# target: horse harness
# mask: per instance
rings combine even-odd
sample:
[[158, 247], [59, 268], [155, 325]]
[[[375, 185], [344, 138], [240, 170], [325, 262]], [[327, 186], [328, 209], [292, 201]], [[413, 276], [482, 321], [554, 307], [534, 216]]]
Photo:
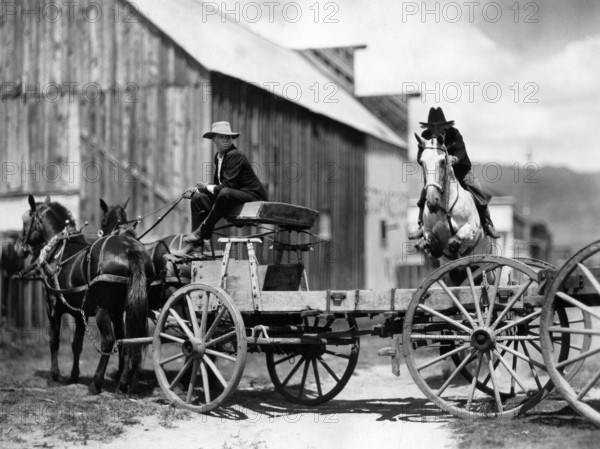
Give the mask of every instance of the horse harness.
[[[451, 214], [458, 201], [459, 195], [457, 195], [452, 205], [446, 210], [442, 207], [439, 208], [446, 213], [446, 217], [452, 236], [456, 234], [457, 230], [455, 229], [451, 218]], [[427, 182], [425, 177], [425, 188], [432, 186], [439, 188], [442, 194], [444, 193], [444, 186], [445, 182], [440, 183], [436, 182]], [[448, 150], [444, 145], [442, 148], [427, 146], [423, 149], [433, 149], [437, 150], [440, 149], [448, 155]], [[448, 168], [446, 166], [444, 169], [444, 179], [447, 175]]]
[[[100, 354], [108, 356], [118, 351], [118, 345], [115, 345], [111, 353], [107, 353], [98, 348], [94, 339], [89, 329], [85, 312], [85, 305], [90, 287], [99, 282], [128, 283], [128, 277], [102, 273], [99, 268], [97, 276], [92, 279], [91, 266], [91, 257], [93, 249], [100, 241], [100, 239], [78, 251], [64, 260], [62, 258], [69, 239], [74, 235], [65, 230], [63, 233], [55, 235], [44, 247], [41, 252], [36, 263], [41, 269], [41, 278], [47, 290], [52, 293], [60, 299], [63, 306], [72, 311], [81, 313], [86, 333], [89, 339]], [[87, 275], [86, 283], [80, 286], [64, 289], [60, 288], [59, 275], [63, 267], [70, 261], [84, 252], [86, 253], [85, 257], [87, 264]], [[80, 308], [70, 305], [64, 295], [76, 294], [84, 292]], [[104, 254], [109, 238], [104, 238], [100, 250], [100, 260]], [[56, 262], [50, 261], [52, 257]], [[56, 263], [54, 267], [51, 264]]]

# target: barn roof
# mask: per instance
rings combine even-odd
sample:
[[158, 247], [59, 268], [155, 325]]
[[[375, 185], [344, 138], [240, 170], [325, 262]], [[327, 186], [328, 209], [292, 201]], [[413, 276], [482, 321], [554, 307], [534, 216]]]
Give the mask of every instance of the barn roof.
[[139, 13], [155, 25], [191, 56], [206, 68], [255, 85], [296, 103], [316, 113], [323, 115], [394, 145], [406, 148], [407, 143], [364, 107], [360, 102], [344, 89], [335, 90], [334, 82], [315, 67], [299, 53], [275, 44], [227, 18], [223, 19], [219, 14], [209, 15], [201, 2], [194, 0], [135, 0], [135, 6]]

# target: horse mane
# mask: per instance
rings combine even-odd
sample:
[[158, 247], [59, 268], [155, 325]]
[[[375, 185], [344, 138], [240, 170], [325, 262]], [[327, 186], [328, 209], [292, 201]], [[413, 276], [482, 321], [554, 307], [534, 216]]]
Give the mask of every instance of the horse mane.
[[48, 204], [48, 207], [55, 213], [59, 220], [63, 221], [59, 223], [53, 223], [62, 229], [66, 225], [64, 225], [66, 220], [69, 220], [69, 227], [76, 227], [76, 221], [73, 217], [70, 211], [64, 206], [58, 202], [53, 201]]

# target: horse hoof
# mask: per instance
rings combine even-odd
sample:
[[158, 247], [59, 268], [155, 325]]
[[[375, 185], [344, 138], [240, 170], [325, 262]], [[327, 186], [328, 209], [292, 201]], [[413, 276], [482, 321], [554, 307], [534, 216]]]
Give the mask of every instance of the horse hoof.
[[129, 391], [129, 385], [121, 383], [119, 385], [119, 392], [123, 394], [127, 394]]
[[47, 384], [50, 388], [51, 387], [60, 385], [60, 379], [54, 379], [54, 377], [47, 379]]
[[451, 242], [453, 243], [449, 243], [448, 248], [450, 254], [454, 254], [453, 255], [458, 253], [460, 247], [460, 243], [458, 242]]
[[91, 395], [96, 395], [100, 394], [102, 390], [101, 387], [94, 384], [90, 384], [88, 387], [88, 393]]
[[51, 380], [56, 382], [60, 381], [60, 373], [54, 372], [51, 375]]
[[70, 375], [72, 376], [68, 379], [68, 383], [70, 384], [74, 384], [78, 383], [79, 379], [79, 375]]

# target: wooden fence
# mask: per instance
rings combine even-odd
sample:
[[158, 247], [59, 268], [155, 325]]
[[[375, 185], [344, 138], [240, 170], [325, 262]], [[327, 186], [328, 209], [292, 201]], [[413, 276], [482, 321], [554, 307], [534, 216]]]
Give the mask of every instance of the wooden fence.
[[8, 326], [24, 329], [33, 329], [43, 327], [47, 321], [46, 316], [46, 304], [43, 284], [38, 280], [32, 280], [12, 279], [13, 273], [23, 268], [16, 257], [16, 253], [14, 244], [18, 234], [14, 232], [2, 232], [0, 237], [0, 325], [4, 330]]
[[46, 314], [46, 303], [43, 285], [41, 281], [37, 280], [27, 280], [11, 279], [9, 275], [5, 271], [0, 274], [0, 325], [5, 326], [13, 326], [22, 329], [32, 329], [45, 326], [47, 321]]

